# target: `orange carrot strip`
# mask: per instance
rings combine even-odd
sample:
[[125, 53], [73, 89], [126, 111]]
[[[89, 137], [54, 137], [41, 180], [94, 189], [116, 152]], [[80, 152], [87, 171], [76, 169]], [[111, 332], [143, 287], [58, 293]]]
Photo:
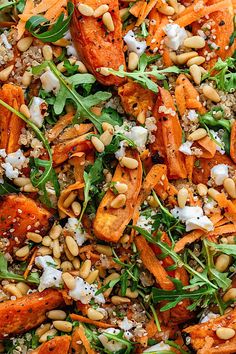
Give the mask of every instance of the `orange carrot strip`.
[[194, 165], [195, 160], [195, 156], [191, 155], [192, 156], [187, 156], [186, 154], [185, 159], [185, 163], [187, 174], [189, 180], [192, 180]]
[[140, 26], [141, 24], [146, 18], [149, 14], [151, 10], [155, 7], [158, 2], [160, 2], [160, 0], [150, 0], [145, 8], [143, 12], [140, 12], [138, 20], [136, 24], [136, 26]]
[[60, 134], [72, 121], [73, 117], [73, 113], [71, 112], [63, 116], [59, 118], [59, 119], [55, 125], [48, 131], [48, 139], [50, 142], [56, 139]]
[[195, 230], [184, 236], [179, 240], [178, 240], [176, 244], [175, 243], [174, 251], [178, 253], [179, 252], [183, 250], [187, 244], [190, 244], [201, 238], [201, 237], [204, 233], [204, 231], [200, 230]]
[[215, 230], [207, 234], [208, 237], [217, 236], [223, 235], [224, 234], [228, 234], [235, 233], [236, 231], [236, 225], [232, 224], [228, 224], [224, 225], [214, 229]]
[[230, 155], [233, 161], [236, 163], [236, 121], [234, 121], [234, 122], [231, 129], [230, 142]]
[[185, 96], [184, 87], [181, 83], [181, 85], [177, 85], [175, 89], [175, 97], [178, 110], [181, 116], [183, 116], [186, 110], [186, 103]]
[[162, 54], [163, 60], [165, 67], [169, 67], [173, 65], [173, 62], [170, 57], [170, 53], [167, 47], [165, 46], [164, 45], [163, 52], [163, 56]]
[[[21, 15], [20, 17], [19, 15], [20, 19], [17, 25], [17, 33], [18, 31], [17, 40], [18, 40], [23, 36], [25, 29], [25, 23], [27, 22], [22, 19], [21, 20]], [[22, 14], [23, 17], [26, 14], [30, 14], [34, 7], [34, 1], [32, 0], [27, 0], [26, 3], [24, 10]]]
[[42, 0], [32, 11], [33, 14], [38, 14], [46, 12], [48, 9], [54, 6], [58, 3], [58, 0]]
[[135, 2], [129, 10], [130, 13], [137, 18], [139, 16], [140, 12], [142, 9], [145, 3], [145, 1], [139, 1]]
[[230, 222], [229, 221], [226, 217], [224, 217], [213, 226], [217, 227], [222, 226]]
[[197, 141], [197, 144], [200, 145], [201, 149], [202, 149], [203, 153], [201, 156], [201, 158], [213, 158], [215, 156], [216, 150], [216, 143], [208, 136], [205, 137]]
[[224, 218], [221, 214], [217, 213], [218, 214], [213, 214], [210, 218], [210, 219], [215, 226], [218, 222], [219, 222]]
[[48, 9], [44, 16], [46, 18], [49, 20], [54, 21], [61, 13], [65, 11], [64, 7], [65, 8], [67, 4], [67, 1], [65, 0], [59, 0], [61, 1], [57, 1], [57, 3], [53, 6]]
[[31, 272], [32, 266], [37, 255], [38, 249], [37, 247], [36, 247], [31, 257], [30, 261], [27, 266], [23, 275], [25, 279], [28, 277], [30, 270]]
[[165, 33], [163, 29], [168, 22], [168, 18], [167, 16], [163, 16], [160, 24], [158, 25], [156, 30], [150, 43], [150, 47], [153, 51], [155, 48], [159, 48], [161, 42], [165, 35]]
[[111, 327], [111, 324], [99, 321], [92, 320], [88, 318], [81, 315], [71, 313], [70, 316], [73, 321], [78, 321], [82, 323], [85, 323], [90, 324], [96, 326], [100, 328], [104, 328], [106, 329]]
[[84, 327], [80, 324], [78, 328], [78, 335], [79, 335], [87, 354], [96, 354], [96, 353], [92, 348], [88, 339], [86, 336], [85, 332]]

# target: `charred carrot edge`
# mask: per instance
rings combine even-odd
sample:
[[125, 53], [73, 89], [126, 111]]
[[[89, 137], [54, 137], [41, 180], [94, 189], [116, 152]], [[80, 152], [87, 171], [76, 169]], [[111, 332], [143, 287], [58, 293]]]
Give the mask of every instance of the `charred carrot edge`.
[[[70, 314], [71, 319], [75, 321], [78, 321], [82, 323], [85, 323], [93, 325], [97, 327], [104, 328], [106, 329], [111, 327], [111, 324], [99, 321], [92, 320], [86, 317], [80, 315], [74, 314]], [[113, 325], [112, 326], [113, 328]]]
[[59, 119], [53, 127], [53, 128], [48, 131], [48, 139], [49, 141], [53, 141], [55, 139], [60, 135], [64, 128], [66, 128], [72, 121], [73, 117], [73, 113], [70, 112], [63, 116], [59, 118]]
[[36, 247], [27, 266], [25, 271], [23, 275], [25, 279], [27, 278], [32, 268], [32, 266], [34, 263], [38, 250], [38, 248]]

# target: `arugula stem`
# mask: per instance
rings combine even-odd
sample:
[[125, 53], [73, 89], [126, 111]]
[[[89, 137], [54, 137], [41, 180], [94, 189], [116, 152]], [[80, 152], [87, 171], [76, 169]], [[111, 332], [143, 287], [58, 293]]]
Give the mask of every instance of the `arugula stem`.
[[153, 190], [152, 189], [152, 194], [154, 198], [154, 199], [159, 206], [162, 211], [167, 215], [172, 218], [174, 218], [174, 216], [170, 213], [168, 209], [163, 206], [158, 197], [155, 191]]
[[196, 261], [204, 270], [205, 266], [193, 252], [189, 249], [187, 250], [188, 252], [195, 261]]
[[153, 315], [154, 319], [158, 332], [161, 332], [162, 331], [161, 328], [159, 320], [156, 312], [152, 304], [149, 305]]

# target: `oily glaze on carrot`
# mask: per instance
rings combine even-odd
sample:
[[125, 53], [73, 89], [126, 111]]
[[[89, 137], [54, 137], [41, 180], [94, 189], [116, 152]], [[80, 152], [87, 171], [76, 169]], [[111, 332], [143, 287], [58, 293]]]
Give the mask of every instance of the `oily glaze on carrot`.
[[[119, 13], [119, 9], [118, 0], [113, 0], [109, 1], [109, 13], [111, 14], [114, 25], [114, 31], [108, 32], [104, 25], [101, 17], [95, 18], [92, 16], [82, 16], [77, 7], [79, 1], [75, 0], [74, 1], [75, 8], [71, 25], [71, 31], [74, 45], [87, 67], [89, 71], [93, 73], [97, 80], [104, 85], [119, 85], [123, 83], [124, 79], [112, 75], [106, 76], [102, 75], [97, 71], [102, 67], [111, 68], [118, 70], [121, 65], [125, 65], [125, 61], [123, 49], [122, 28], [121, 19]], [[93, 8], [94, 10], [103, 4], [107, 4], [107, 0], [85, 0], [83, 3]]]
[[24, 242], [28, 231], [34, 232], [35, 230], [39, 230], [41, 235], [45, 235], [54, 221], [54, 217], [49, 211], [44, 208], [37, 202], [30, 198], [26, 197], [23, 195], [10, 194], [12, 195], [0, 196], [0, 234], [3, 239], [4, 240], [8, 239], [9, 242], [6, 245], [2, 240], [1, 250], [5, 250], [7, 252], [12, 253], [15, 246], [20, 247]]
[[64, 304], [63, 298], [60, 292], [56, 290], [52, 289], [48, 289], [41, 292], [36, 292], [22, 297], [15, 300], [10, 300], [0, 303], [0, 339], [6, 338], [6, 336], [24, 333], [35, 327], [39, 326], [46, 318], [46, 312], [50, 310], [54, 309]]
[[67, 335], [62, 335], [64, 336], [59, 336], [55, 337], [52, 339], [41, 345], [35, 350], [30, 353], [32, 354], [67, 354], [69, 351], [71, 339], [71, 337]]
[[111, 208], [110, 205], [111, 202], [115, 197], [114, 193], [109, 189], [106, 193], [99, 206], [95, 217], [94, 224], [94, 232], [97, 237], [106, 241], [111, 242], [118, 242], [123, 233], [124, 230], [133, 216], [134, 210], [139, 193], [141, 188], [142, 178], [142, 165], [139, 156], [139, 154], [135, 151], [130, 150], [126, 155], [128, 157], [134, 158], [138, 161], [138, 165], [137, 169], [131, 170], [127, 168], [123, 167], [119, 164], [118, 165], [112, 180], [112, 182], [118, 181], [124, 183], [128, 184], [128, 190], [126, 194], [127, 199], [125, 207], [117, 209]]

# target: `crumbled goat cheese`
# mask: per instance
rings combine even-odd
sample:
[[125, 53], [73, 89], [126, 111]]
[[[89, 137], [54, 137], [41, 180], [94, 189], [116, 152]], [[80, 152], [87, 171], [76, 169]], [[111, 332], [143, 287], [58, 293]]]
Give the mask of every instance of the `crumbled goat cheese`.
[[213, 137], [218, 144], [216, 144], [216, 150], [220, 152], [221, 155], [225, 154], [225, 143], [224, 143], [219, 135], [219, 134], [218, 130], [217, 132], [213, 130], [210, 130], [210, 132]]
[[130, 131], [130, 136], [129, 134], [130, 139], [134, 141], [134, 142], [138, 148], [138, 149], [143, 150], [145, 149], [145, 145], [147, 141], [148, 135], [148, 131], [146, 128], [139, 126], [134, 126], [136, 127], [132, 127]]
[[209, 231], [213, 230], [214, 227], [212, 222], [211, 221], [208, 217], [203, 215], [203, 209], [200, 207], [196, 206], [196, 207], [187, 206], [183, 207], [185, 208], [175, 207], [171, 210], [172, 215], [177, 218], [182, 222], [186, 224], [186, 231], [190, 231], [196, 229], [200, 229], [204, 230]]
[[0, 36], [3, 44], [4, 44], [4, 45], [6, 49], [11, 49], [12, 47], [13, 46], [9, 43], [7, 38], [5, 34], [3, 32]]
[[224, 164], [219, 164], [215, 166], [211, 169], [211, 176], [213, 179], [216, 185], [219, 186], [223, 184], [224, 179], [228, 178], [229, 174], [228, 173], [228, 166]]
[[184, 28], [181, 28], [179, 25], [170, 23], [164, 27], [164, 31], [167, 36], [164, 40], [166, 45], [170, 48], [174, 50], [178, 50], [181, 45], [182, 45], [184, 41], [187, 37], [187, 34]]
[[52, 257], [48, 255], [44, 256], [39, 256], [35, 258], [35, 262], [36, 266], [40, 268], [45, 269], [50, 266], [56, 266], [56, 264]]
[[195, 122], [198, 121], [198, 115], [196, 111], [194, 110], [189, 110], [188, 115], [187, 113], [187, 118], [191, 121]]
[[0, 165], [4, 168], [6, 177], [9, 179], [13, 179], [18, 178], [19, 174], [20, 173], [18, 169], [14, 169], [12, 165], [9, 163], [3, 163]]
[[68, 218], [68, 220], [65, 226], [65, 230], [66, 229], [72, 232], [73, 232], [75, 238], [78, 245], [78, 246], [82, 246], [83, 244], [87, 239], [87, 235], [85, 231], [83, 229], [81, 223], [77, 220], [79, 219], [73, 218]]
[[125, 345], [119, 342], [112, 339], [112, 340], [105, 336], [103, 333], [107, 333], [115, 335], [118, 335], [120, 332], [120, 330], [113, 328], [108, 328], [101, 334], [98, 337], [98, 338], [104, 347], [106, 349], [113, 353], [117, 352], [125, 348]]
[[5, 157], [5, 162], [11, 164], [13, 168], [21, 169], [27, 165], [25, 164], [29, 161], [28, 160], [24, 155], [23, 153], [19, 148], [17, 151], [9, 154]]
[[7, 155], [5, 149], [0, 149], [0, 157], [5, 158]]
[[209, 312], [208, 314], [203, 317], [200, 321], [200, 323], [205, 323], [211, 320], [211, 319], [215, 319], [215, 318], [219, 317], [219, 314], [216, 314], [212, 312]]
[[146, 41], [143, 41], [139, 42], [135, 37], [135, 35], [133, 31], [131, 30], [130, 29], [124, 37], [124, 40], [128, 47], [128, 49], [130, 52], [134, 52], [139, 56], [141, 56], [145, 51], [147, 46]]
[[48, 70], [40, 76], [40, 79], [42, 84], [42, 88], [47, 92], [52, 92], [55, 94], [57, 94], [60, 89], [60, 83], [57, 77], [53, 74], [51, 70]]
[[47, 107], [47, 103], [42, 99], [39, 97], [33, 97], [33, 99], [29, 109], [30, 113], [30, 118], [35, 125], [40, 128], [42, 127], [44, 118], [46, 111]]
[[118, 323], [119, 327], [125, 331], [129, 331], [131, 329], [135, 326], [135, 323], [134, 322], [130, 320], [125, 316], [122, 321], [119, 321]]
[[160, 351], [172, 350], [170, 346], [166, 344], [163, 341], [159, 343], [154, 345], [143, 351], [143, 353], [158, 353]]
[[183, 142], [179, 148], [179, 151], [186, 155], [191, 155], [193, 154], [191, 150], [191, 145], [192, 147], [193, 143], [192, 141], [186, 141], [184, 144]]
[[62, 283], [62, 272], [50, 266], [49, 266], [45, 268], [41, 277], [40, 278], [40, 283], [38, 289], [40, 292], [47, 288], [55, 287], [59, 288]]
[[153, 221], [152, 216], [156, 214], [155, 213], [153, 210], [150, 217], [148, 217], [144, 215], [140, 215], [138, 221], [137, 219], [137, 223], [136, 226], [140, 227], [150, 233], [151, 233], [152, 229]]
[[76, 279], [76, 284], [74, 289], [69, 291], [69, 295], [76, 301], [80, 301], [84, 304], [89, 304], [92, 299], [97, 303], [105, 303], [105, 300], [103, 294], [95, 295], [95, 294], [98, 289], [97, 285], [88, 283], [78, 276]]
[[204, 204], [203, 209], [205, 214], [208, 215], [213, 212], [215, 212], [215, 210], [218, 206], [217, 202], [213, 200], [206, 200], [208, 201]]
[[125, 157], [126, 145], [126, 141], [122, 140], [124, 141], [120, 141], [118, 150], [115, 153], [116, 160], [117, 159], [119, 159], [123, 157], [124, 155]]

